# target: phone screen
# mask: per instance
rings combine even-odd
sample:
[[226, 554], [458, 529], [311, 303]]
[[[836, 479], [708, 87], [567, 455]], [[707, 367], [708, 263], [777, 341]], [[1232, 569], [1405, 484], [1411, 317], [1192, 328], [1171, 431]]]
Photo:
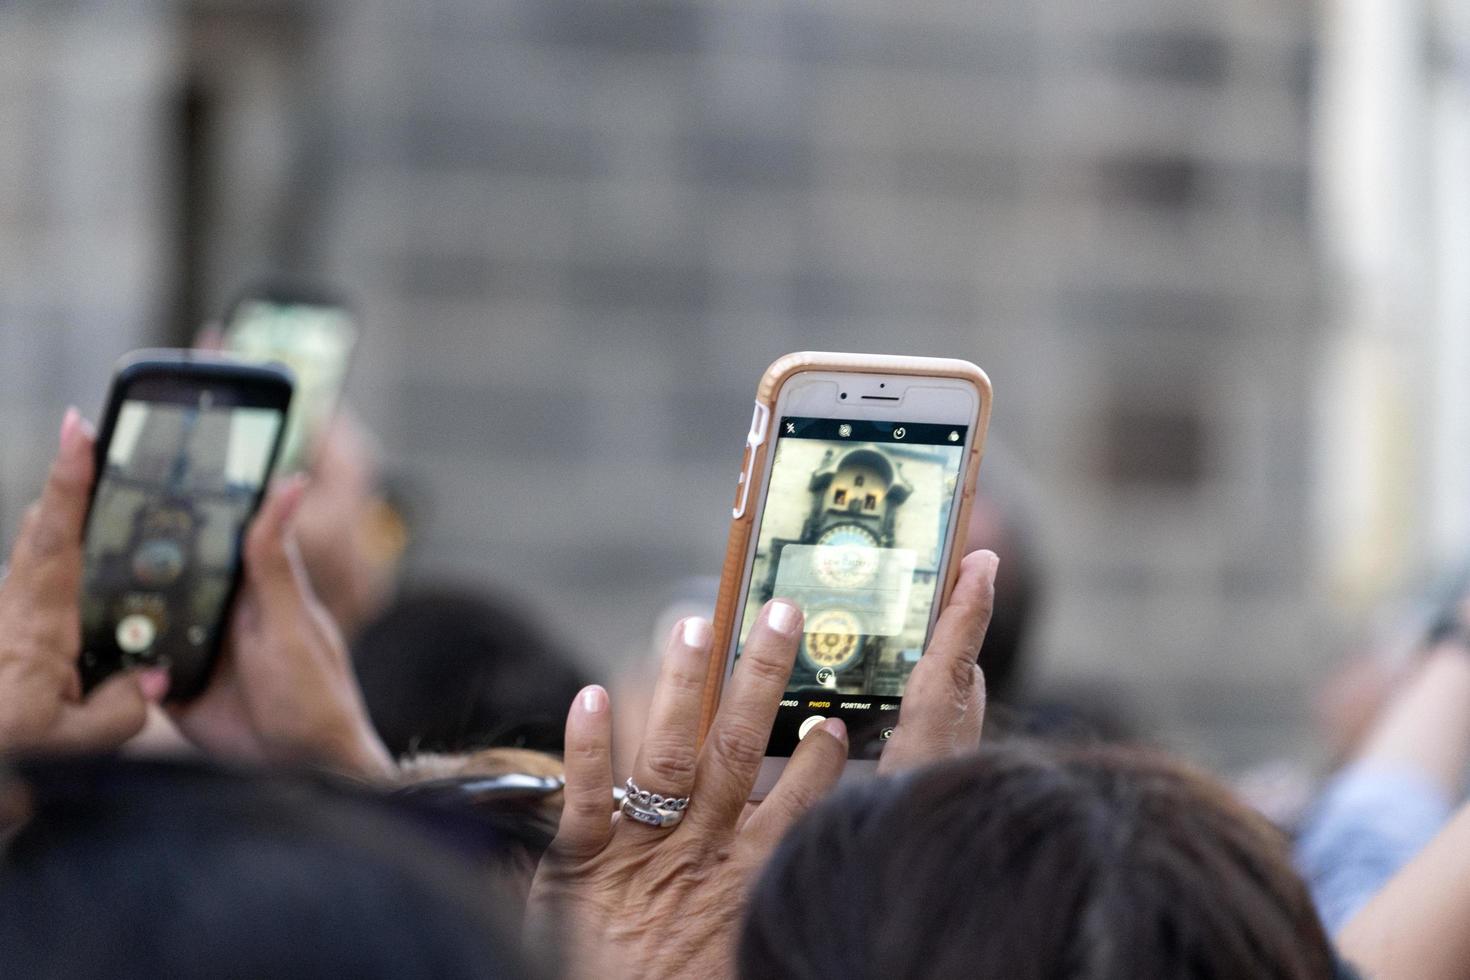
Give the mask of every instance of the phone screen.
[[343, 307], [323, 303], [287, 302], [259, 298], [243, 300], [233, 309], [223, 342], [228, 352], [261, 363], [278, 362], [287, 365], [295, 376], [296, 386], [281, 456], [281, 470], [296, 471], [306, 467], [312, 442], [332, 417], [346, 380], [350, 359], [357, 340], [357, 326], [351, 314]]
[[897, 722], [899, 704], [909, 676], [923, 651], [942, 579], [946, 543], [965, 453], [967, 425], [797, 417], [779, 419], [765, 504], [758, 528], [747, 602], [741, 618], [739, 654], [762, 605], [772, 598], [788, 599], [803, 609], [805, 621], [798, 657], [768, 745], [767, 755], [789, 757], [805, 732], [827, 717], [840, 717], [848, 725], [852, 758], [876, 758]]
[[113, 422], [88, 519], [84, 549], [83, 633], [82, 676], [88, 688], [115, 671], [141, 665], [170, 667], [175, 695], [184, 696], [205, 684], [239, 573], [241, 539], [268, 478], [285, 416], [284, 407], [262, 405], [246, 391], [225, 385], [207, 386], [157, 379], [128, 386]]

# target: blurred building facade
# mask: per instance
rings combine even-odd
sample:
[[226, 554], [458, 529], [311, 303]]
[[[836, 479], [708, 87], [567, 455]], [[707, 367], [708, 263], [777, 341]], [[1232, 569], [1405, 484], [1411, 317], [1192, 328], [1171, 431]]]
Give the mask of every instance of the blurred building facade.
[[94, 407], [112, 357], [143, 342], [178, 342], [252, 274], [291, 268], [338, 281], [358, 298], [367, 329], [350, 396], [426, 500], [416, 566], [490, 578], [529, 597], [598, 662], [616, 662], [644, 640], [662, 586], [718, 568], [753, 384], [766, 364], [786, 350], [812, 348], [956, 355], [977, 360], [996, 382], [995, 453], [981, 475], [1027, 498], [1048, 568], [1044, 674], [1109, 679], [1149, 702], [1146, 718], [1207, 757], [1242, 758], [1296, 731], [1302, 693], [1331, 653], [1313, 593], [1314, 384], [1323, 344], [1313, 192], [1314, 6], [1145, 0], [903, 4], [540, 0], [147, 1], [124, 6], [72, 0], [8, 5], [0, 15], [1, 119], [0, 442], [4, 520], [12, 528], [66, 400]]

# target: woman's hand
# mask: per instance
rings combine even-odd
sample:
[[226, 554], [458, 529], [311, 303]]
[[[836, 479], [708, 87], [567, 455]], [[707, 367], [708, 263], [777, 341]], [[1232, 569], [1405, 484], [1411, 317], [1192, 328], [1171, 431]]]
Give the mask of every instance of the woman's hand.
[[[532, 889], [528, 925], [531, 940], [559, 947], [573, 976], [724, 977], [732, 970], [735, 941], [751, 882], [789, 826], [835, 785], [848, 755], [847, 733], [840, 719], [828, 719], [801, 741], [772, 792], [742, 820], [790, 674], [801, 634], [801, 614], [795, 606], [778, 599], [767, 604], [751, 631], [702, 748], [697, 750], [700, 709], [710, 658], [711, 629], [701, 618], [682, 621], [669, 641], [632, 778], [641, 789], [691, 801], [674, 828], [654, 828], [626, 818], [610, 819], [612, 787], [610, 704], [602, 687], [588, 687], [577, 697], [567, 720], [565, 805], [558, 835], [540, 866]], [[899, 750], [887, 769], [915, 765], [972, 748], [978, 743], [984, 688], [974, 661], [989, 617], [995, 556], [979, 552], [965, 561], [951, 604], [940, 618], [931, 647], [915, 670], [889, 751]]]
[[992, 552], [983, 549], [965, 556], [952, 596], [936, 623], [931, 642], [909, 676], [901, 703], [899, 722], [883, 750], [878, 769], [880, 774], [891, 774], [978, 749], [986, 706], [985, 680], [978, 659], [994, 605], [994, 581], [1000, 559]]
[[113, 749], [140, 732], [146, 721], [148, 703], [159, 701], [167, 690], [168, 674], [160, 668], [114, 674], [83, 699], [77, 665], [81, 650], [80, 596], [83, 574], [83, 534], [94, 469], [94, 437], [88, 423], [72, 408], [62, 423], [61, 444], [40, 499], [27, 513], [0, 588], [0, 750], [93, 751]]
[[223, 653], [207, 690], [196, 700], [173, 709], [173, 719], [186, 737], [210, 754], [262, 763], [321, 765], [358, 778], [379, 779], [391, 775], [392, 761], [368, 718], [341, 634], [312, 592], [288, 526], [305, 490], [305, 480], [298, 476], [274, 487], [249, 529], [244, 546], [244, 577]]

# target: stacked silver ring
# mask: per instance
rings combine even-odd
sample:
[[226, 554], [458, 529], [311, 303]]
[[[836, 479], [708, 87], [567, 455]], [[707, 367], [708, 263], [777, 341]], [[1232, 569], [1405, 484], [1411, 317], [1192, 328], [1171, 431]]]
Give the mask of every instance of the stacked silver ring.
[[628, 818], [655, 828], [669, 828], [678, 824], [682, 819], [690, 801], [689, 797], [676, 798], [640, 789], [630, 776], [626, 782], [626, 792], [621, 804], [621, 812]]

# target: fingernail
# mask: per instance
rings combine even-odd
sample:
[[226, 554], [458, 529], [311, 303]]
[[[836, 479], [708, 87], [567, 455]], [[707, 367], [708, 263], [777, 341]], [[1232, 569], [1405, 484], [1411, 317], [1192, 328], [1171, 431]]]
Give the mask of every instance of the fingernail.
[[590, 714], [596, 714], [606, 710], [608, 703], [608, 694], [601, 686], [592, 685], [583, 689], [580, 695], [583, 710]]
[[981, 553], [986, 556], [986, 577], [993, 586], [999, 564], [999, 558], [997, 554], [987, 550]]
[[295, 474], [287, 479], [277, 492], [286, 500], [282, 506], [281, 525], [289, 526], [301, 504], [308, 482], [308, 477], [304, 474]]
[[773, 600], [769, 606], [767, 617], [768, 622], [772, 629], [784, 634], [790, 634], [795, 632], [800, 622], [800, 610], [793, 604], [780, 600]]
[[166, 668], [150, 668], [140, 671], [137, 676], [139, 688], [145, 700], [151, 703], [160, 703], [167, 693], [170, 683], [169, 673]]
[[59, 441], [62, 448], [67, 449], [72, 446], [80, 419], [80, 412], [73, 406], [69, 406], [64, 414], [61, 425]]
[[682, 642], [687, 646], [693, 648], [702, 648], [708, 645], [712, 634], [711, 624], [701, 617], [691, 617], [684, 620], [682, 626]]
[[827, 719], [821, 723], [820, 727], [826, 732], [844, 745], [848, 744], [848, 733], [844, 722], [839, 718], [832, 717]]

